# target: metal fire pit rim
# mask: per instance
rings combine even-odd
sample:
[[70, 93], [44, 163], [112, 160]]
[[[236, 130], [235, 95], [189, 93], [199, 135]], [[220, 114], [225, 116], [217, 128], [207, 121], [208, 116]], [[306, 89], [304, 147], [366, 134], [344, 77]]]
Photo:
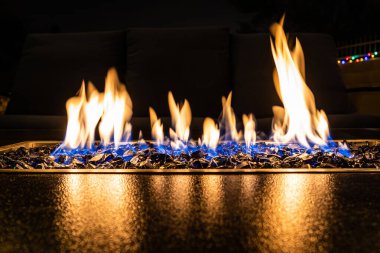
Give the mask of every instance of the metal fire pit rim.
[[372, 168], [337, 168], [325, 169], [313, 168], [309, 169], [297, 168], [279, 168], [271, 169], [273, 168], [263, 169], [211, 169], [213, 168], [205, 169], [56, 169], [0, 169], [0, 174], [156, 174], [165, 175], [176, 174], [180, 175], [193, 174], [316, 174], [355, 173], [380, 173], [380, 169]]
[[[137, 169], [139, 168], [131, 169], [64, 169], [60, 168], [44, 169], [18, 169], [10, 168], [8, 169], [0, 169], [0, 174], [159, 174], [163, 175], [172, 174], [269, 174], [290, 173], [313, 174], [317, 173], [321, 174], [340, 173], [380, 173], [380, 169], [372, 168], [297, 168], [266, 168], [244, 169], [218, 169], [214, 168], [200, 169], [192, 169], [188, 168], [182, 169]], [[32, 147], [38, 145], [51, 145], [61, 143], [61, 141], [25, 141], [3, 146], [0, 146], [0, 152], [5, 152], [9, 150], [24, 146], [25, 147]], [[357, 140], [346, 140], [350, 142], [371, 142], [380, 143], [380, 140], [376, 139], [359, 139]], [[333, 140], [338, 142], [344, 140]], [[263, 140], [262, 142], [271, 142]]]

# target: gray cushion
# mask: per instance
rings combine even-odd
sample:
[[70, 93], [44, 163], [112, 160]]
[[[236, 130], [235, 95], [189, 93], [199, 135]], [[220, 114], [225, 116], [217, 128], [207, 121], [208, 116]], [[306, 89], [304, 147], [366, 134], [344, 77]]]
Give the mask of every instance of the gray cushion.
[[221, 110], [221, 96], [227, 94], [230, 89], [228, 80], [229, 74], [229, 34], [227, 29], [206, 29], [189, 29], [130, 29], [127, 34], [127, 87], [134, 104], [134, 116], [148, 116], [148, 106], [154, 106], [159, 116], [169, 116], [167, 94], [169, 90], [173, 91], [174, 97], [178, 100], [188, 99], [194, 116], [210, 116], [217, 117]]
[[104, 81], [108, 68], [114, 66], [118, 69], [120, 77], [124, 77], [125, 67], [125, 32], [99, 32], [95, 33], [51, 34], [34, 34], [27, 37], [21, 61], [17, 73], [13, 90], [13, 95], [7, 113], [14, 114], [29, 114], [62, 115], [66, 114], [65, 109], [65, 103], [68, 98], [76, 94], [80, 87], [82, 79], [91, 80], [100, 90], [104, 90]]

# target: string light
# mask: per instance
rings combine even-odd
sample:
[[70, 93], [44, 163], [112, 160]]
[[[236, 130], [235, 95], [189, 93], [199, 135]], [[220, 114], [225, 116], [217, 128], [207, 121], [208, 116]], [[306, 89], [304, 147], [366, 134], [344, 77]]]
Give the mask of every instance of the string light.
[[337, 63], [343, 65], [347, 63], [355, 63], [369, 61], [373, 59], [378, 57], [378, 52], [376, 51], [374, 52], [370, 52], [363, 55], [357, 55], [347, 56], [343, 58], [337, 60]]

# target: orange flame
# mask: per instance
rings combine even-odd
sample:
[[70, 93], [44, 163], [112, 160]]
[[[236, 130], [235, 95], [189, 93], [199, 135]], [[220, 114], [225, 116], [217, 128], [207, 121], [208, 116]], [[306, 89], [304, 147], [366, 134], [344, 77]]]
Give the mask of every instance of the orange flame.
[[95, 135], [95, 130], [97, 123], [102, 115], [103, 109], [101, 105], [102, 98], [102, 94], [99, 93], [90, 81], [88, 85], [89, 100], [87, 100], [85, 86], [83, 81], [79, 92], [79, 96], [73, 97], [67, 100], [66, 104], [66, 108], [68, 117], [68, 121], [65, 139], [63, 145], [71, 148], [75, 148], [79, 147], [83, 148], [85, 146], [90, 147], [94, 141]]
[[151, 107], [149, 107], [150, 121], [151, 127], [151, 131], [152, 137], [156, 142], [157, 145], [159, 145], [163, 144], [164, 140], [164, 137], [163, 124], [162, 124], [160, 119], [158, 119], [157, 115], [153, 108]]
[[202, 144], [203, 144], [212, 149], [215, 150], [218, 144], [220, 133], [218, 126], [214, 121], [213, 119], [206, 117], [203, 124], [203, 129]]
[[225, 132], [225, 136], [223, 136], [224, 141], [225, 140], [230, 140], [238, 142], [241, 140], [242, 136], [242, 132], [240, 131], [238, 132], [236, 128], [236, 119], [234, 111], [231, 105], [232, 97], [232, 92], [230, 92], [227, 98], [227, 100], [223, 95], [222, 100], [222, 104], [223, 108], [222, 115], [220, 123], [224, 128]]
[[86, 134], [84, 135], [88, 136], [87, 141], [87, 147], [91, 147], [95, 139], [95, 130], [100, 118], [103, 113], [103, 108], [102, 104], [103, 98], [103, 94], [98, 92], [97, 90], [91, 82], [90, 81], [87, 87], [87, 88], [89, 95], [89, 99], [87, 103], [85, 104], [84, 113], [86, 128]]
[[85, 85], [83, 81], [79, 92], [79, 96], [73, 97], [67, 100], [66, 104], [66, 108], [68, 120], [65, 139], [63, 145], [72, 148], [76, 148], [82, 144], [83, 144], [82, 136], [83, 128], [83, 123], [81, 119], [81, 112], [86, 99], [85, 94]]
[[101, 120], [99, 127], [100, 136], [104, 145], [110, 144], [112, 136], [115, 143], [116, 148], [123, 138], [129, 138], [131, 131], [131, 125], [129, 122], [132, 115], [132, 102], [124, 85], [120, 84], [115, 69], [109, 69], [106, 79], [105, 93], [99, 93], [91, 82], [88, 83], [88, 100], [86, 97], [86, 92], [84, 82], [83, 82], [78, 96], [73, 97], [67, 100], [66, 105], [68, 120], [66, 134], [63, 146], [70, 148], [85, 147], [83, 146], [91, 147], [95, 138], [95, 132], [97, 124]]
[[255, 144], [256, 142], [255, 122], [255, 120], [253, 114], [245, 115], [244, 113], [242, 117], [243, 118], [244, 130], [244, 137], [246, 145], [249, 148], [251, 144]]
[[130, 120], [132, 116], [132, 102], [130, 97], [124, 85], [120, 83], [117, 74], [116, 70], [112, 68], [108, 72], [106, 79], [104, 101], [103, 105], [104, 111], [99, 127], [100, 136], [102, 141], [105, 146], [111, 143], [112, 136], [116, 148], [123, 139], [129, 139], [131, 132], [132, 127], [130, 123]]
[[188, 142], [190, 134], [191, 115], [191, 111], [189, 102], [185, 98], [185, 100], [181, 108], [178, 103], [177, 105], [171, 91], [169, 91], [168, 96], [168, 100], [170, 112], [171, 116], [172, 124], [175, 130], [171, 128], [169, 129], [169, 133], [172, 140], [171, 144], [173, 148], [179, 148], [183, 146]]
[[273, 106], [274, 118], [272, 124], [273, 138], [276, 142], [283, 143], [287, 143], [297, 141], [304, 146], [309, 147], [309, 141], [321, 145], [326, 144], [329, 134], [327, 117], [323, 110], [319, 111], [316, 108], [314, 97], [312, 92], [307, 85], [305, 81], [305, 68], [304, 57], [301, 45], [298, 39], [293, 50], [289, 49], [286, 36], [283, 28], [284, 16], [280, 22], [272, 25], [270, 31], [275, 40], [271, 39], [271, 48], [275, 64], [275, 68], [273, 76], [276, 90], [285, 108]]

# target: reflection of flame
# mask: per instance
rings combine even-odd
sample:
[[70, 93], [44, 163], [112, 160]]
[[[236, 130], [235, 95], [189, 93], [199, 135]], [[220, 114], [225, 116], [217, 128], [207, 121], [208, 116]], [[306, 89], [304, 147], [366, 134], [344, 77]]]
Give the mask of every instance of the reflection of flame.
[[153, 192], [158, 195], [164, 195], [165, 193], [165, 183], [166, 177], [162, 175], [156, 175], [158, 176], [151, 177], [152, 186], [153, 188]]
[[208, 147], [214, 150], [215, 150], [218, 144], [220, 133], [218, 126], [214, 121], [213, 119], [209, 118], [205, 118], [203, 126], [203, 132], [202, 143]]
[[180, 148], [188, 142], [190, 133], [191, 115], [190, 103], [186, 100], [186, 98], [181, 108], [176, 102], [171, 91], [168, 94], [168, 100], [169, 106], [172, 122], [173, 128], [174, 126], [175, 131], [170, 128], [170, 136], [172, 139], [172, 147], [176, 148]]
[[273, 132], [273, 137], [275, 141], [282, 143], [288, 143], [293, 141], [297, 141], [308, 148], [308, 141], [322, 145], [326, 144], [329, 134], [327, 118], [323, 110], [319, 111], [316, 108], [313, 94], [305, 82], [305, 68], [304, 57], [300, 42], [296, 40], [295, 48], [292, 50], [289, 49], [286, 36], [283, 28], [284, 16], [280, 22], [273, 24], [270, 30], [274, 40], [271, 39], [271, 48], [276, 68], [274, 72], [274, 79], [276, 90], [285, 107], [274, 107]]
[[[104, 252], [116, 252], [120, 251], [120, 244], [132, 251], [138, 251], [141, 245], [144, 224], [139, 217], [143, 213], [139, 205], [142, 201], [136, 177], [121, 175], [69, 175], [63, 178], [60, 186], [62, 198], [56, 198], [59, 201], [60, 211], [56, 218], [57, 229], [57, 235], [62, 243], [61, 247], [67, 251], [76, 251], [79, 247], [82, 252], [90, 252], [95, 248], [102, 248]], [[90, 244], [85, 243], [79, 238], [98, 238]], [[68, 238], [78, 238], [75, 240], [68, 240]]]
[[255, 193], [258, 182], [258, 178], [257, 175], [245, 175], [241, 177], [242, 189], [242, 194], [244, 198], [244, 201], [250, 201], [253, 196], [257, 196], [256, 195]]
[[167, 220], [166, 225], [170, 231], [172, 229], [176, 231], [176, 240], [181, 240], [186, 241], [188, 233], [188, 224], [189, 226], [192, 215], [191, 208], [192, 208], [191, 197], [193, 184], [191, 175], [157, 175], [149, 179], [151, 188], [148, 192], [152, 195], [148, 197], [154, 199], [151, 203], [157, 204], [157, 208], [155, 205], [153, 208], [155, 210], [154, 215], [156, 217], [164, 216]]
[[[170, 194], [172, 198], [170, 205], [172, 206], [171, 210], [173, 210], [172, 216], [178, 218], [179, 223], [188, 218], [188, 216], [190, 213], [189, 206], [191, 205], [190, 200], [190, 196], [192, 184], [191, 180], [192, 178], [187, 175], [177, 175], [170, 178], [171, 183], [170, 186]], [[162, 196], [163, 198], [166, 196]], [[186, 230], [185, 233], [186, 235]]]
[[254, 117], [253, 114], [249, 114], [248, 116], [244, 114], [243, 115], [244, 132], [244, 136], [245, 142], [247, 147], [250, 147], [251, 144], [255, 144], [256, 140], [255, 123]]
[[221, 124], [224, 127], [225, 133], [224, 137], [223, 135], [223, 140], [230, 140], [238, 142], [241, 139], [242, 135], [241, 131], [238, 132], [236, 128], [236, 120], [235, 116], [234, 111], [231, 105], [232, 97], [232, 92], [230, 92], [227, 98], [227, 100], [223, 95], [222, 99], [222, 103], [223, 109], [222, 113]]
[[[324, 236], [329, 228], [327, 223], [318, 223], [318, 221], [323, 221], [328, 220], [328, 213], [333, 202], [332, 199], [330, 176], [322, 175], [314, 175], [312, 176], [304, 174], [283, 174], [283, 175], [269, 176], [267, 186], [263, 191], [263, 198], [264, 200], [262, 213], [263, 217], [260, 217], [263, 221], [261, 228], [268, 236], [267, 240], [272, 243], [266, 247], [268, 251], [277, 251], [280, 249], [287, 249], [285, 252], [326, 251], [325, 246], [323, 242], [327, 240]], [[310, 232], [314, 235], [313, 240], [310, 240]]]
[[153, 108], [149, 106], [150, 121], [152, 132], [151, 131], [152, 137], [156, 142], [157, 145], [161, 145], [163, 143], [164, 139], [164, 137], [163, 124], [162, 124], [160, 119], [158, 119], [157, 115]]
[[95, 137], [95, 129], [101, 117], [101, 121], [99, 127], [100, 136], [104, 145], [110, 144], [111, 140], [115, 141], [115, 146], [118, 146], [121, 140], [129, 137], [131, 130], [130, 120], [132, 115], [132, 102], [124, 85], [120, 84], [115, 69], [110, 69], [107, 75], [105, 87], [105, 93], [99, 93], [91, 83], [88, 84], [88, 100], [86, 97], [86, 92], [84, 82], [82, 85], [78, 96], [68, 99], [66, 105], [68, 120], [66, 135], [64, 143], [64, 147], [74, 148], [87, 146], [91, 147]]
[[221, 176], [219, 175], [205, 175], [201, 177], [202, 189], [206, 203], [207, 211], [206, 215], [210, 215], [215, 212], [219, 211], [223, 206], [223, 181]]

